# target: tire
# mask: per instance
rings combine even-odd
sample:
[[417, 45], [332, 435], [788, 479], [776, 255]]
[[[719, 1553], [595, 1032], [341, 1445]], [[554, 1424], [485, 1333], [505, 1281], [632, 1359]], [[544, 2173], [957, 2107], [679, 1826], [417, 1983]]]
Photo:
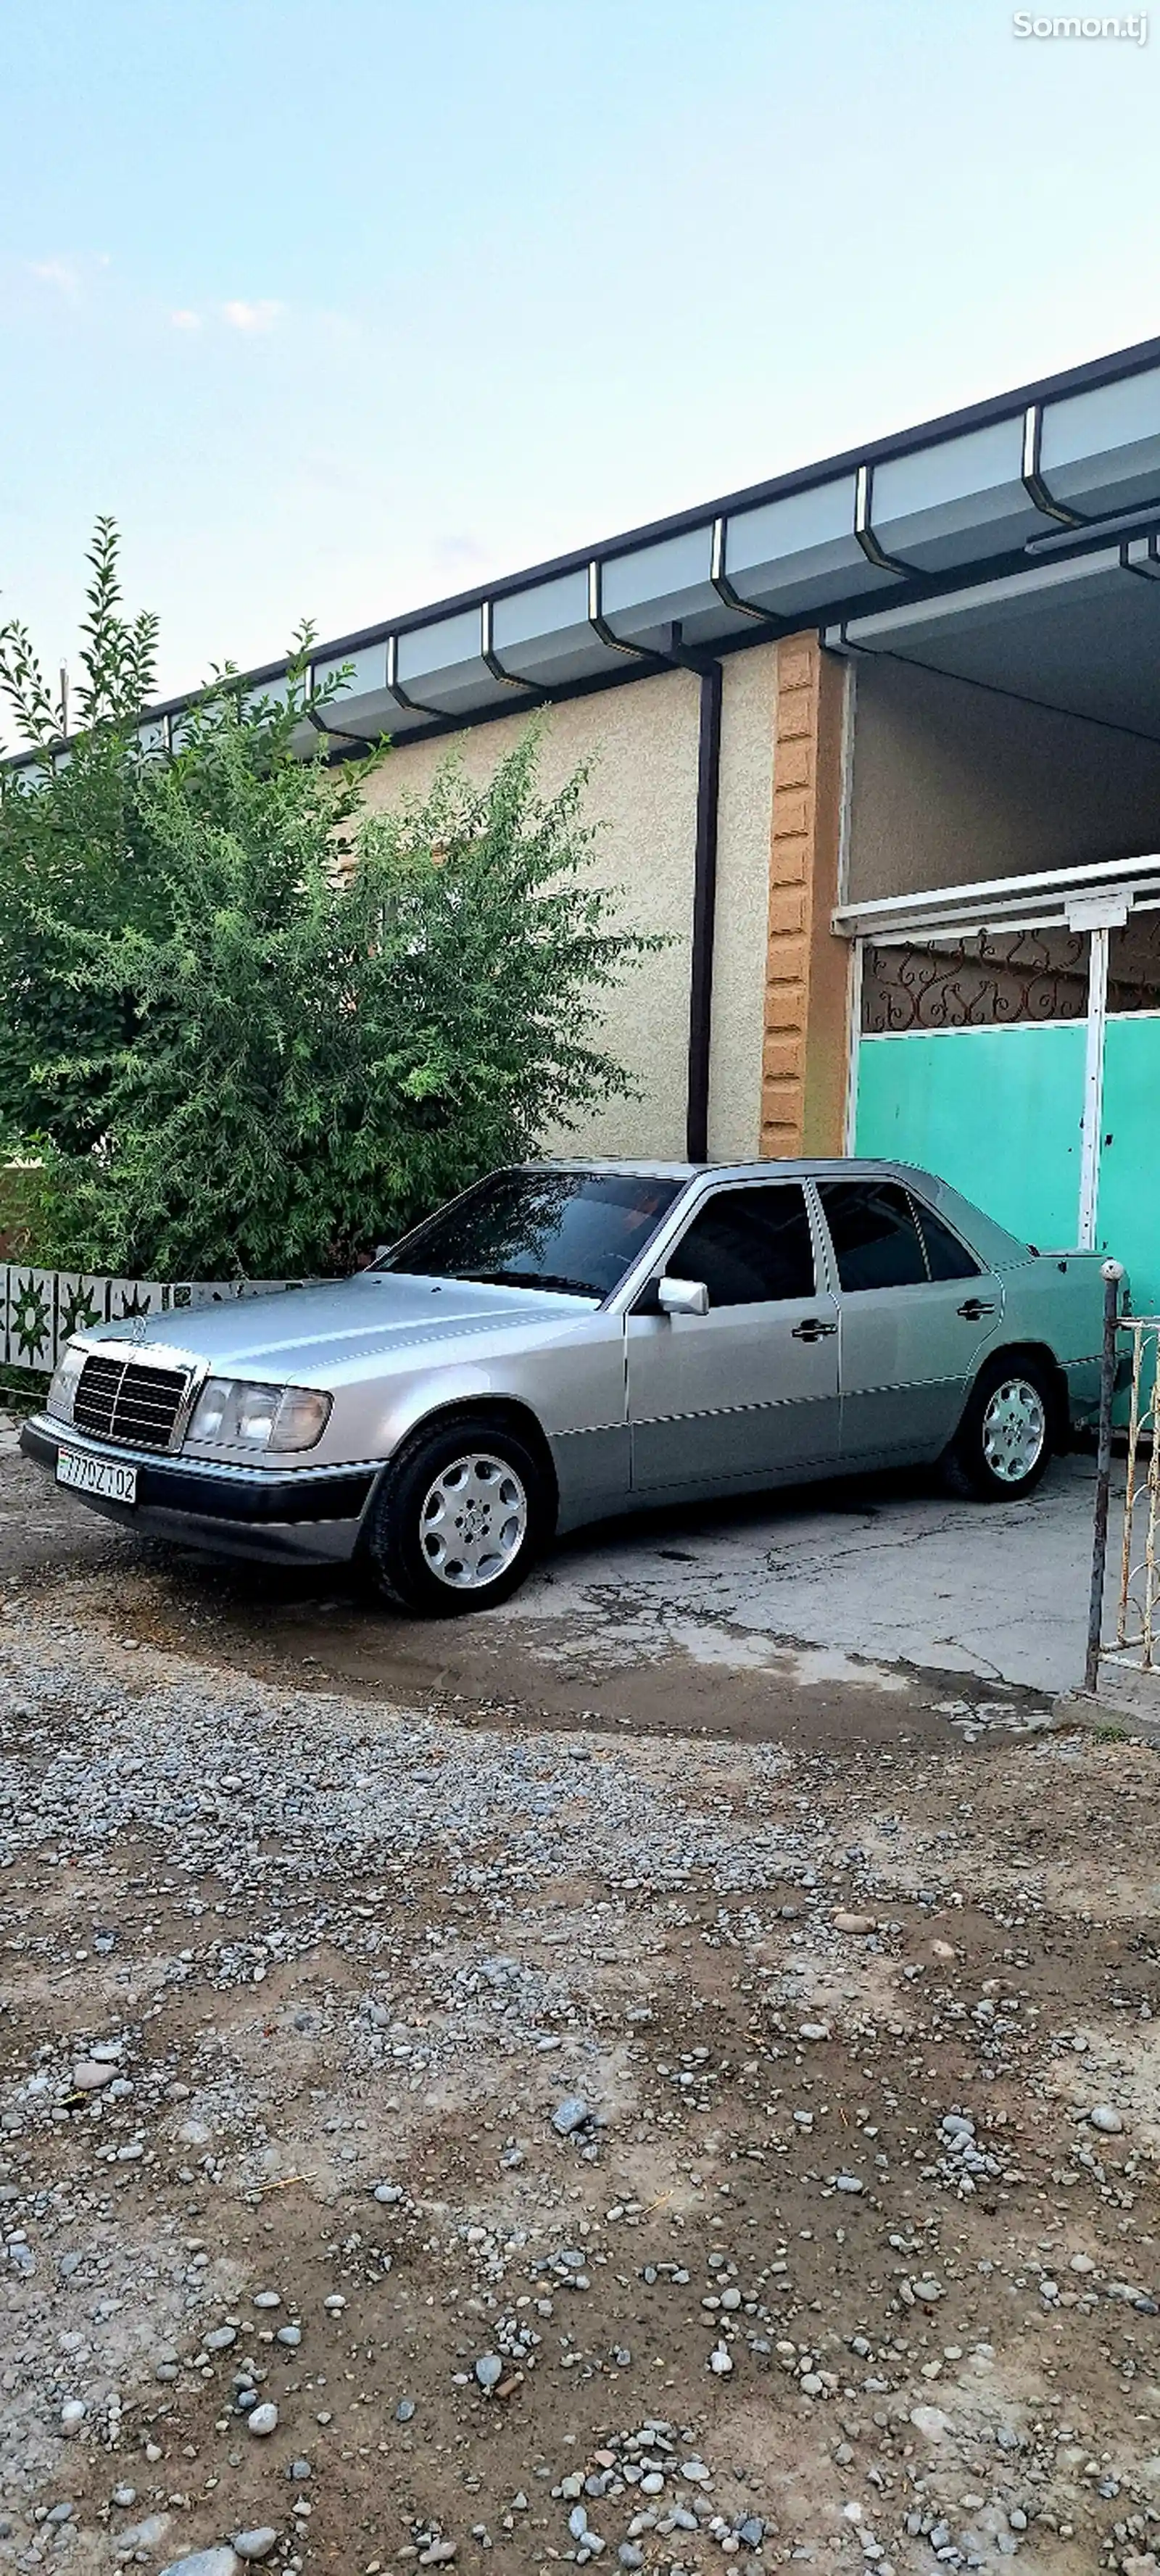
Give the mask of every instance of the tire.
[[373, 1504], [363, 1550], [363, 1569], [377, 1598], [421, 1615], [446, 1617], [487, 1609], [510, 1597], [524, 1580], [548, 1531], [544, 1473], [530, 1448], [512, 1431], [480, 1414], [414, 1436], [388, 1471]]
[[1057, 1430], [1058, 1398], [1047, 1369], [1039, 1361], [1016, 1356], [993, 1358], [981, 1371], [973, 1389], [957, 1433], [942, 1462], [944, 1482], [953, 1494], [990, 1502], [1017, 1500], [1033, 1491], [1045, 1474]]

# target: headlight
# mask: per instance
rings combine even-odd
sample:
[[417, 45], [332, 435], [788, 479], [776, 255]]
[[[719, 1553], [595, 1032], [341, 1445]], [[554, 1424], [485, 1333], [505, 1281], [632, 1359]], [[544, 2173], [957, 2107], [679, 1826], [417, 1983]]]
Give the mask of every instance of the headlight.
[[332, 1408], [332, 1398], [328, 1393], [291, 1387], [283, 1390], [277, 1411], [270, 1445], [279, 1450], [305, 1450], [316, 1444], [325, 1428]]
[[202, 1389], [187, 1438], [221, 1446], [241, 1446], [282, 1451], [306, 1450], [316, 1444], [325, 1428], [332, 1407], [331, 1395], [306, 1389], [210, 1378]]
[[69, 1343], [61, 1355], [51, 1382], [47, 1403], [48, 1414], [67, 1423], [73, 1422], [76, 1390], [88, 1353], [73, 1343]]

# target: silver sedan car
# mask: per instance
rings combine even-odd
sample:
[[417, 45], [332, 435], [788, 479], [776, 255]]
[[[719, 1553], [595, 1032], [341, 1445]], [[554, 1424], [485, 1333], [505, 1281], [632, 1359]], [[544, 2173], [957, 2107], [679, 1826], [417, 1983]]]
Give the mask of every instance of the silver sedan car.
[[1039, 1251], [1014, 1237], [935, 1177], [897, 1164], [846, 1160], [706, 1166], [572, 1160], [505, 1169], [485, 1178], [346, 1281], [82, 1332], [64, 1350], [44, 1411], [24, 1426], [23, 1450], [102, 1514], [202, 1550], [320, 1561], [357, 1560], [383, 1600], [434, 1614], [489, 1606], [511, 1593], [553, 1535], [605, 1516], [891, 1466], [939, 1462], [955, 1490], [987, 1500], [1024, 1496], [1098, 1398], [1103, 1284], [1096, 1254]]

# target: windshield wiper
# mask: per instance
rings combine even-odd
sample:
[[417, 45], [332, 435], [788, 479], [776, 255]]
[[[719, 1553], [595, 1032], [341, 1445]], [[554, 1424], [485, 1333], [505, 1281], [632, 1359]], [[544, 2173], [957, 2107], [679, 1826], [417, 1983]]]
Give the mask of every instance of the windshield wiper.
[[551, 1273], [534, 1274], [513, 1270], [498, 1270], [489, 1273], [467, 1272], [457, 1274], [468, 1284], [490, 1284], [542, 1291], [582, 1296], [599, 1300], [602, 1293], [590, 1283]]

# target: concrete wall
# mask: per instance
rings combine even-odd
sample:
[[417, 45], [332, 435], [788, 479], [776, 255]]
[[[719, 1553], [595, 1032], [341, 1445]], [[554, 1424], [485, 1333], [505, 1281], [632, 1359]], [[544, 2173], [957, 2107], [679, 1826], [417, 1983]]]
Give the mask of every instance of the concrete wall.
[[1160, 746], [1076, 716], [1054, 713], [1007, 695], [884, 657], [857, 659], [847, 886], [844, 899], [851, 902], [1150, 852], [1160, 847]]
[[[699, 682], [691, 672], [676, 671], [560, 703], [545, 714], [541, 780], [550, 793], [586, 758], [594, 764], [583, 810], [599, 827], [592, 876], [613, 891], [622, 924], [667, 935], [670, 945], [631, 967], [603, 1005], [603, 1042], [632, 1075], [640, 1097], [612, 1103], [580, 1127], [545, 1138], [546, 1149], [674, 1158], [684, 1154], [699, 714]], [[762, 646], [725, 665], [709, 1151], [719, 1157], [752, 1157], [758, 1151], [776, 648]], [[522, 713], [467, 730], [459, 736], [400, 746], [368, 785], [368, 802], [379, 809], [426, 790], [440, 762], [454, 749], [472, 779], [484, 781], [525, 728]]]

